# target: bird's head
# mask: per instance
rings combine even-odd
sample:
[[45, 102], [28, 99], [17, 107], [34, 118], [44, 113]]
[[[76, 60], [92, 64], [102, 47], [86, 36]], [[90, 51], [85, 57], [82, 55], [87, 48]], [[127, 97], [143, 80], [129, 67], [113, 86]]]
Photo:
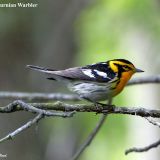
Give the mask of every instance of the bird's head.
[[110, 68], [115, 72], [118, 73], [118, 76], [122, 77], [122, 75], [126, 77], [126, 75], [129, 79], [134, 73], [140, 72], [144, 72], [145, 71], [136, 68], [130, 61], [123, 59], [113, 59], [115, 60], [110, 60], [109, 63]]

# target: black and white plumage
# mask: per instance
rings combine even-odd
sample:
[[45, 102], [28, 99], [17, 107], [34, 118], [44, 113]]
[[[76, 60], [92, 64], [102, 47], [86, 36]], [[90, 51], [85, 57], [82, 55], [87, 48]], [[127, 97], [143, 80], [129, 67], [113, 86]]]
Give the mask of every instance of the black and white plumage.
[[31, 65], [27, 65], [27, 67], [28, 67], [35, 70], [46, 73], [48, 75], [48, 79], [59, 80], [64, 78], [66, 80], [70, 80], [75, 81], [79, 80], [101, 82], [107, 82], [114, 78], [116, 76], [115, 72], [112, 71], [110, 67], [109, 67], [107, 63], [98, 63], [96, 64], [88, 65], [84, 67], [76, 67], [63, 70], [55, 70], [42, 67]]
[[47, 74], [47, 78], [51, 80], [54, 80], [62, 82], [67, 85], [70, 90], [77, 93], [80, 97], [96, 103], [97, 102], [99, 101], [108, 99], [111, 94], [112, 90], [111, 88], [113, 87], [114, 89], [114, 85], [112, 82], [112, 87], [110, 82], [117, 81], [117, 74], [109, 67], [108, 63], [104, 62], [103, 62], [101, 63], [100, 63], [89, 65], [82, 67], [76, 67], [63, 70], [55, 70], [41, 67], [37, 66], [29, 65], [26, 66], [30, 68]]
[[121, 92], [133, 74], [137, 72], [143, 72], [142, 70], [135, 68], [135, 67], [132, 63], [127, 60], [123, 59], [116, 59], [105, 62], [102, 62], [82, 67], [68, 68], [70, 69], [60, 70], [54, 70], [46, 68], [30, 65], [26, 66], [28, 67], [35, 70], [46, 73], [47, 74], [47, 78], [51, 80], [55, 80], [63, 83], [68, 86], [68, 88], [72, 91], [77, 93], [81, 98], [86, 99], [95, 103], [100, 102], [98, 101], [106, 100], [111, 97], [115, 96]]

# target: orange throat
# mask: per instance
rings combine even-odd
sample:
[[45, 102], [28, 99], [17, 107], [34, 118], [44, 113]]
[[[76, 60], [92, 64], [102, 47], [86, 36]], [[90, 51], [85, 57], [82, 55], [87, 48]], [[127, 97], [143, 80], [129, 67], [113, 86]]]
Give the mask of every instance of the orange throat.
[[124, 73], [126, 72], [122, 73], [122, 77], [121, 75], [120, 81], [116, 88], [114, 95], [115, 96], [121, 92], [127, 83], [130, 79], [133, 74], [133, 72]]

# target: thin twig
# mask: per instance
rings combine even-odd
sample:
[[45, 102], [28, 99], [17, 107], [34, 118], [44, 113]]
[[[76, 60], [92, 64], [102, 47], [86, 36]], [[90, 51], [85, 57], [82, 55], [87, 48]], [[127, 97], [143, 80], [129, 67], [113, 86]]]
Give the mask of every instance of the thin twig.
[[140, 148], [136, 148], [138, 147], [131, 148], [125, 151], [125, 155], [126, 155], [132, 152], [145, 152], [151, 149], [158, 147], [160, 144], [160, 140], [157, 141], [147, 146]]
[[76, 95], [70, 94], [54, 93], [36, 93], [20, 92], [13, 92], [1, 91], [0, 94], [0, 99], [18, 99], [32, 101], [41, 101], [60, 100], [74, 101], [78, 101], [80, 100], [78, 96]]
[[[138, 147], [134, 147], [129, 149], [125, 151], [125, 155], [126, 155], [132, 152], [145, 152], [153, 148], [155, 148], [159, 146], [160, 144], [160, 140], [157, 141], [147, 146], [139, 148]], [[147, 119], [149, 123], [153, 124], [154, 125], [160, 127], [160, 123], [156, 121], [152, 120], [154, 119], [150, 119], [147, 117], [144, 118]]]
[[142, 84], [155, 83], [160, 83], [160, 75], [151, 75], [153, 76], [148, 76], [136, 78], [133, 78], [133, 79], [129, 81], [128, 85]]
[[26, 129], [30, 127], [34, 124], [38, 122], [39, 120], [43, 118], [44, 115], [42, 114], [38, 114], [35, 118], [29, 121], [25, 124], [19, 128], [5, 136], [4, 138], [0, 139], [0, 143], [1, 143], [7, 140], [12, 139], [18, 134]]
[[155, 121], [152, 119], [150, 119], [146, 117], [145, 119], [149, 120], [147, 121], [154, 125], [159, 127], [160, 129], [160, 122]]
[[[99, 121], [96, 126], [90, 134], [86, 140], [79, 149], [74, 155], [72, 158], [72, 160], [77, 160], [80, 156], [91, 143], [101, 128], [105, 121], [107, 117], [107, 114], [103, 114], [105, 115], [102, 115]], [[108, 104], [109, 105], [111, 105], [112, 101], [112, 99], [109, 99]]]

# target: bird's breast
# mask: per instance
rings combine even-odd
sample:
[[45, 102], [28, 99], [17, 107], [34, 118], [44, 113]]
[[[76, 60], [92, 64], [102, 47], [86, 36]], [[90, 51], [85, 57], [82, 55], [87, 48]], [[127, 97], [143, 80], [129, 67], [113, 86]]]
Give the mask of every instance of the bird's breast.
[[100, 101], [108, 99], [111, 94], [112, 91], [110, 89], [111, 85], [107, 83], [103, 83], [87, 82], [76, 82], [76, 83], [69, 85], [69, 89], [74, 92], [75, 92], [81, 96], [82, 97], [84, 97], [91, 100], [92, 101]]
[[133, 75], [130, 73], [122, 73], [122, 75], [116, 87], [115, 86], [115, 91], [113, 96], [115, 96], [121, 92], [131, 77]]

